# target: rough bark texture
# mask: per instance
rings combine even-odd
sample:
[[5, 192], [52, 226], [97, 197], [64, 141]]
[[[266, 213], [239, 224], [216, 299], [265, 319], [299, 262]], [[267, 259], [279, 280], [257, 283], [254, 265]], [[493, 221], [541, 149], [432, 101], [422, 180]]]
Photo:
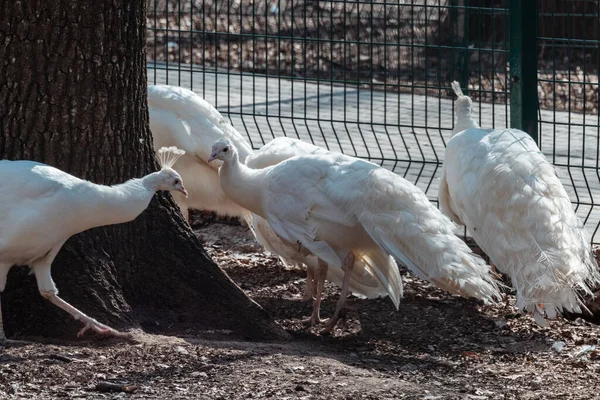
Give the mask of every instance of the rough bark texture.
[[[77, 176], [102, 184], [115, 184], [156, 170], [147, 119], [145, 41], [145, 0], [48, 1], [44, 0], [0, 0], [0, 158], [36, 160], [55, 166]], [[121, 329], [138, 326], [155, 329], [184, 325], [200, 329], [228, 329], [250, 338], [271, 338], [285, 335], [256, 303], [252, 302], [208, 257], [195, 237], [183, 221], [170, 196], [159, 192], [145, 212], [132, 223], [94, 229], [75, 236], [66, 243], [53, 264], [53, 277], [64, 299], [100, 321]], [[33, 276], [27, 276], [28, 269], [16, 267], [11, 270], [2, 300], [6, 331], [9, 336], [73, 337], [80, 325], [64, 312], [42, 299], [37, 290]]]

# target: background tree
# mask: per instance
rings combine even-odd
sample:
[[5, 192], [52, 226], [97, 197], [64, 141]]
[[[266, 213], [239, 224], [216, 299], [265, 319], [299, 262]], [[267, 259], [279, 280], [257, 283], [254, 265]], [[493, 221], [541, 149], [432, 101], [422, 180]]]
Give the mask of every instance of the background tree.
[[[149, 129], [146, 96], [147, 78], [145, 44], [146, 24], [146, 5], [144, 0], [99, 0], [92, 2], [29, 0], [18, 1], [0, 0], [0, 158], [37, 160], [59, 168], [74, 175], [100, 184], [116, 184], [157, 170]], [[66, 243], [53, 264], [53, 276], [62, 297], [89, 315], [117, 329], [138, 327], [170, 333], [166, 328], [228, 329], [250, 338], [282, 337], [286, 334], [214, 264], [184, 221], [169, 194], [159, 193], [145, 212], [132, 223], [94, 229], [75, 236]], [[9, 275], [2, 301], [7, 336], [73, 337], [81, 326], [67, 314], [43, 299], [27, 269], [14, 267]]]

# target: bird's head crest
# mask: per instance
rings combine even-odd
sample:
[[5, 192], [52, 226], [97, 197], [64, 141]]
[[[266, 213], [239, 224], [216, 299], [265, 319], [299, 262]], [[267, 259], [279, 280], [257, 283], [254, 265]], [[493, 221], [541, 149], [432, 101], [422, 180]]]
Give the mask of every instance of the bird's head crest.
[[169, 147], [163, 147], [158, 150], [157, 155], [158, 162], [162, 169], [172, 168], [179, 158], [185, 154], [185, 151], [174, 146]]
[[451, 84], [452, 89], [458, 98], [457, 98], [456, 102], [456, 106], [457, 114], [462, 115], [469, 115], [470, 117], [471, 111], [472, 101], [470, 97], [463, 94], [462, 90], [459, 83], [457, 81], [453, 81]]

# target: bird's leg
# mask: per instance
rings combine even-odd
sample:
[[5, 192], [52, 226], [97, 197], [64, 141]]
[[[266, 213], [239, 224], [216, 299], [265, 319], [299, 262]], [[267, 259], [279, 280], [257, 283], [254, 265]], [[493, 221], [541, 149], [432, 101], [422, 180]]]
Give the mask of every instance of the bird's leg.
[[81, 321], [85, 326], [78, 332], [78, 337], [82, 336], [86, 331], [90, 329], [100, 334], [104, 335], [127, 338], [131, 337], [131, 333], [121, 332], [101, 323], [94, 319], [88, 316], [59, 297], [58, 297], [56, 293], [49, 293], [51, 294], [44, 295], [49, 301], [73, 316], [75, 320]]
[[[315, 290], [315, 275], [313, 269], [309, 266], [307, 266], [307, 272], [306, 283], [303, 298], [302, 296], [301, 301], [308, 301], [312, 299], [313, 299]], [[318, 281], [317, 284], [318, 286]]]
[[319, 260], [318, 263], [318, 272], [316, 278], [316, 294], [315, 299], [313, 303], [313, 309], [311, 317], [302, 322], [308, 325], [314, 326], [322, 322], [320, 318], [320, 308], [324, 286], [325, 279], [327, 275], [328, 264], [323, 261]]
[[74, 317], [74, 319], [82, 322], [84, 326], [78, 333], [78, 337], [84, 334], [87, 330], [91, 329], [96, 332], [103, 335], [109, 335], [119, 337], [132, 337], [129, 333], [120, 332], [101, 323], [83, 313], [59, 297], [58, 292], [50, 273], [51, 265], [45, 263], [32, 265], [40, 293], [43, 297], [47, 299], [53, 304], [64, 310]]
[[334, 314], [328, 321], [325, 328], [322, 332], [324, 333], [331, 332], [335, 327], [340, 319], [341, 318], [345, 318], [345, 308], [346, 300], [348, 293], [348, 288], [352, 270], [354, 265], [355, 258], [354, 254], [350, 252], [344, 261], [342, 267], [344, 274], [341, 293], [337, 303], [336, 308]]

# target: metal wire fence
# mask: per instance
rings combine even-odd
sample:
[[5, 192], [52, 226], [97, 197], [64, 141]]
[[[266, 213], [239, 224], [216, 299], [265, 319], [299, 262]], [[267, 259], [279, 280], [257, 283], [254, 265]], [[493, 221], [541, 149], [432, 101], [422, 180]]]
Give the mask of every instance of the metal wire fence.
[[[452, 80], [459, 80], [476, 102], [476, 113], [482, 127], [506, 127], [510, 125], [509, 96], [510, 84], [509, 20], [513, 0], [415, 0], [409, 1], [363, 0], [148, 0], [148, 55], [149, 83], [166, 83], [191, 88], [229, 117], [236, 128], [247, 135], [253, 147], [257, 149], [274, 137], [283, 135], [302, 139], [327, 148], [373, 161], [400, 174], [419, 186], [435, 201], [444, 148], [454, 123], [453, 97], [449, 85]], [[600, 42], [599, 7], [596, 1], [563, 1], [539, 0], [537, 16], [539, 127], [539, 144], [554, 163], [578, 210], [596, 240], [600, 216], [595, 195], [600, 188], [600, 176], [598, 172], [600, 124], [598, 117], [598, 78], [600, 63], [598, 48]]]
[[600, 4], [596, 1], [577, 1], [559, 2], [543, 1], [540, 6], [540, 31], [538, 38], [540, 57], [540, 69], [538, 73], [538, 84], [540, 96], [539, 124], [541, 133], [540, 144], [541, 150], [552, 160], [561, 179], [569, 191], [578, 213], [583, 219], [595, 242], [600, 242], [599, 226], [600, 180], [599, 170], [600, 150], [600, 121], [598, 111], [598, 86], [600, 66], [599, 46], [600, 42]]

